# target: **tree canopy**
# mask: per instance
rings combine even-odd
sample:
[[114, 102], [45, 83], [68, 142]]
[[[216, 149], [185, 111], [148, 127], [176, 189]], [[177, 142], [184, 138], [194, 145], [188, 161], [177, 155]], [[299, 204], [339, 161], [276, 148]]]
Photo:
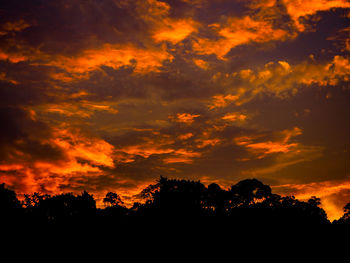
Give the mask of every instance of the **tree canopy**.
[[[51, 196], [46, 194], [34, 193], [25, 195], [23, 200], [19, 201], [15, 192], [7, 188], [4, 184], [0, 184], [0, 207], [2, 218], [10, 220], [14, 218], [23, 222], [37, 222], [47, 224], [60, 224], [74, 222], [106, 223], [111, 224], [118, 222], [130, 220], [162, 219], [171, 220], [175, 219], [190, 220], [194, 219], [204, 221], [209, 219], [222, 220], [238, 225], [247, 224], [285, 224], [289, 225], [298, 224], [330, 224], [325, 212], [320, 206], [322, 201], [316, 197], [312, 197], [307, 201], [301, 201], [292, 196], [282, 196], [272, 193], [271, 187], [256, 179], [245, 179], [227, 189], [222, 189], [218, 184], [213, 183], [206, 186], [199, 181], [179, 179], [169, 179], [161, 176], [157, 181], [144, 189], [139, 195], [144, 201], [136, 203], [130, 208], [126, 207], [120, 195], [114, 192], [108, 192], [103, 200], [105, 208], [97, 208], [95, 198], [85, 190], [80, 194], [64, 193]], [[344, 215], [333, 223], [342, 224], [350, 224], [350, 202], [344, 208]]]

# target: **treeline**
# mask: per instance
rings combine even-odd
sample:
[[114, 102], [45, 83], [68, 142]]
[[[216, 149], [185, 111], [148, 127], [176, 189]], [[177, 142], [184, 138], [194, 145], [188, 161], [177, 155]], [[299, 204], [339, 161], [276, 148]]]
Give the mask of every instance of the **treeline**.
[[111, 192], [107, 193], [104, 199], [105, 208], [97, 208], [95, 199], [92, 195], [85, 191], [80, 194], [66, 193], [52, 196], [36, 193], [25, 195], [24, 200], [19, 201], [15, 192], [7, 188], [4, 184], [0, 184], [0, 212], [1, 220], [18, 224], [47, 225], [82, 224], [93, 224], [108, 225], [120, 223], [161, 220], [165, 222], [207, 222], [220, 222], [238, 226], [244, 224], [273, 224], [296, 225], [304, 224], [308, 225], [333, 224], [350, 224], [350, 203], [344, 207], [344, 215], [338, 220], [330, 222], [325, 212], [320, 206], [320, 198], [312, 197], [307, 201], [301, 201], [292, 196], [281, 196], [272, 192], [270, 187], [255, 179], [248, 179], [241, 181], [225, 190], [215, 183], [205, 186], [199, 181], [169, 179], [162, 177], [154, 184], [150, 185], [141, 192], [140, 196], [145, 202], [135, 203], [132, 207], [127, 208], [118, 194]]

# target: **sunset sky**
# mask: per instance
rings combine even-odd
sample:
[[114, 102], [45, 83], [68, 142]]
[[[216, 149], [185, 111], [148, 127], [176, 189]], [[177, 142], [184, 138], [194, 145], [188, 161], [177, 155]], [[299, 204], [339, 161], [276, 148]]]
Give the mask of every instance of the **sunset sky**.
[[19, 194], [38, 192], [50, 194], [87, 191], [100, 201], [108, 191], [118, 192], [127, 204], [137, 200], [132, 196], [161, 177], [200, 180], [203, 184], [217, 183], [225, 189], [243, 179], [256, 178], [271, 186], [275, 193], [306, 199], [312, 196], [321, 197], [322, 206], [332, 221], [343, 214], [342, 208], [350, 199], [350, 3], [346, 0], [79, 0], [2, 0], [0, 6], [0, 183], [5, 183]]

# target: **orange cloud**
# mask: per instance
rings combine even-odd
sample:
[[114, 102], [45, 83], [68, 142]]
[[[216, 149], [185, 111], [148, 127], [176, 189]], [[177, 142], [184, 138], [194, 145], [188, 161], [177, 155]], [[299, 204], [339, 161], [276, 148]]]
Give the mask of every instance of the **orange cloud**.
[[281, 139], [276, 141], [254, 142], [252, 141], [256, 138], [252, 137], [245, 136], [236, 138], [235, 139], [236, 144], [245, 147], [251, 152], [259, 159], [263, 158], [270, 154], [277, 153], [286, 153], [290, 152], [294, 150], [298, 147], [299, 143], [289, 143], [289, 140], [293, 137], [300, 135], [302, 132], [300, 128], [296, 127], [291, 130], [285, 130], [280, 133]]
[[110, 144], [103, 140], [98, 138], [89, 138], [80, 134], [74, 134], [67, 130], [60, 130], [55, 133], [55, 137], [54, 142], [63, 149], [64, 149], [68, 159], [74, 160], [79, 159], [87, 160], [90, 164], [99, 165], [110, 167], [114, 167], [112, 154], [113, 156], [114, 147]]
[[[40, 112], [47, 113], [54, 113], [69, 117], [89, 118], [97, 112], [107, 112], [112, 114], [116, 114], [119, 112], [115, 103], [111, 101], [94, 102], [94, 101], [82, 100], [78, 102], [62, 102], [58, 104], [46, 104], [36, 107]], [[79, 94], [73, 94], [71, 97], [79, 96]]]
[[163, 163], [192, 163], [194, 158], [200, 156], [200, 153], [198, 153], [184, 149], [174, 149], [171, 145], [173, 141], [163, 142], [159, 141], [152, 141], [150, 140], [145, 143], [131, 146], [124, 147], [117, 150], [116, 151], [117, 156], [119, 156], [122, 158], [117, 158], [119, 162], [133, 162], [136, 156], [141, 156], [147, 158], [153, 155], [160, 155], [164, 154], [170, 156], [163, 159]]
[[28, 60], [28, 57], [21, 54], [11, 53], [7, 53], [0, 50], [0, 60], [8, 60], [13, 63], [17, 63], [19, 62]]
[[241, 18], [228, 18], [226, 25], [213, 24], [211, 26], [213, 30], [220, 38], [219, 40], [215, 40], [199, 38], [196, 42], [193, 43], [193, 49], [199, 54], [215, 54], [220, 59], [224, 59], [224, 56], [234, 47], [252, 42], [262, 43], [277, 40], [284, 40], [287, 36], [287, 32], [283, 30], [273, 28], [272, 22], [261, 20], [255, 20], [248, 16]]
[[[60, 187], [68, 184], [71, 179], [77, 177], [77, 178], [94, 177], [100, 175], [101, 171], [101, 167], [105, 167], [114, 168], [113, 156], [114, 152], [114, 147], [102, 139], [85, 136], [78, 131], [73, 132], [64, 128], [59, 129], [54, 129], [54, 133], [52, 138], [48, 139], [48, 143], [62, 150], [64, 154], [63, 158], [56, 160], [51, 160], [47, 161], [43, 160], [23, 160], [19, 163], [1, 164], [0, 167], [0, 180], [10, 185], [17, 185], [19, 193], [44, 192], [56, 194], [62, 191]], [[26, 154], [18, 153], [20, 158], [26, 158]], [[71, 184], [70, 187], [77, 186]]]
[[184, 134], [177, 137], [181, 140], [186, 140], [192, 137], [193, 137], [193, 133], [188, 133]]
[[136, 143], [138, 144], [120, 147], [116, 149], [114, 154], [115, 158], [118, 162], [125, 163], [129, 163], [134, 162], [137, 156], [141, 156], [144, 158], [148, 158], [154, 155], [163, 155], [161, 160], [165, 163], [189, 163], [193, 162], [193, 158], [199, 157], [200, 153], [195, 152], [191, 149], [174, 147], [174, 143], [177, 141], [175, 139], [186, 140], [192, 137], [193, 135], [192, 133], [188, 133], [175, 138], [168, 135], [162, 135], [157, 132], [152, 133], [157, 136], [153, 137], [145, 137], [142, 142]]
[[81, 74], [98, 69], [101, 66], [107, 66], [116, 69], [125, 66], [135, 65], [135, 72], [140, 73], [145, 73], [151, 71], [157, 71], [164, 60], [171, 60], [172, 56], [163, 49], [143, 49], [137, 48], [131, 45], [122, 46], [116, 45], [106, 44], [98, 49], [91, 49], [83, 51], [80, 55], [73, 57], [58, 56], [51, 61], [47, 63], [47, 65], [56, 66], [60, 68], [65, 69], [68, 73]]
[[30, 61], [32, 65], [36, 65], [40, 64], [39, 61], [43, 62], [44, 61], [48, 61], [50, 60], [50, 56], [41, 51], [39, 48], [35, 48], [28, 46], [21, 44], [23, 43], [17, 42], [19, 43], [15, 42], [9, 46], [0, 48], [0, 60], [7, 60], [11, 62], [12, 63], [16, 63], [26, 61]]
[[210, 106], [209, 105], [209, 109], [213, 109], [218, 108], [225, 107], [230, 103], [238, 100], [239, 98], [239, 96], [230, 94], [224, 95], [218, 94], [220, 95], [217, 95], [213, 96], [213, 100]]
[[205, 70], [209, 69], [209, 66], [207, 62], [201, 59], [193, 59], [193, 61], [197, 67], [201, 68]]
[[309, 59], [298, 64], [292, 65], [286, 61], [268, 62], [262, 67], [256, 70], [249, 69], [245, 69], [229, 74], [216, 74], [212, 80], [220, 85], [229, 87], [235, 85], [235, 93], [228, 95], [218, 95], [214, 96], [209, 108], [212, 109], [220, 107], [225, 107], [233, 102], [237, 105], [241, 105], [249, 101], [262, 93], [270, 94], [282, 98], [286, 98], [295, 95], [302, 86], [316, 84], [320, 86], [336, 86], [340, 81], [350, 81], [350, 62], [348, 58], [339, 55], [333, 57], [332, 61], [323, 63], [317, 63], [311, 55]]
[[[188, 124], [192, 124], [193, 123], [195, 118], [199, 117], [200, 115], [185, 113], [178, 113], [176, 116], [176, 118], [174, 120], [177, 122]], [[173, 118], [172, 116], [171, 118]]]
[[266, 142], [256, 143], [248, 144], [246, 147], [250, 148], [253, 152], [257, 152], [257, 153], [261, 152], [264, 153], [258, 157], [261, 158], [262, 158], [269, 154], [276, 153], [286, 153], [291, 151], [291, 148], [295, 148], [297, 145], [298, 144], [294, 143], [287, 144], [279, 142], [274, 142], [268, 141]]
[[196, 142], [197, 143], [196, 147], [199, 148], [203, 148], [207, 146], [214, 146], [220, 143], [221, 141], [221, 140], [217, 138], [211, 139], [207, 138], [209, 139], [205, 139], [201, 138], [203, 139], [197, 139]]
[[299, 31], [305, 31], [305, 26], [301, 22], [299, 18], [309, 15], [315, 14], [319, 11], [324, 11], [329, 10], [333, 8], [350, 8], [350, 3], [346, 0], [283, 0], [285, 5], [288, 13], [293, 20], [296, 26]]
[[147, 158], [152, 155], [155, 154], [168, 154], [174, 152], [174, 149], [170, 148], [167, 148], [162, 145], [160, 146], [154, 143], [147, 143], [149, 144], [136, 145], [124, 147], [116, 151], [119, 152], [125, 153], [132, 157], [134, 157], [137, 155]]
[[268, 156], [274, 162], [258, 167], [242, 171], [242, 175], [257, 176], [264, 174], [265, 175], [269, 175], [290, 166], [303, 162], [314, 160], [322, 157], [323, 148], [318, 146], [310, 146], [295, 142], [290, 142], [292, 138], [302, 134], [302, 130], [295, 126], [293, 129], [280, 131], [275, 133], [275, 140], [262, 141], [258, 142], [256, 141], [263, 139], [263, 135], [247, 136], [238, 137], [234, 139], [235, 143], [240, 146], [245, 147], [252, 155], [249, 159], [245, 158], [237, 159], [239, 161], [246, 161], [251, 159], [251, 158], [258, 159], [262, 159]]
[[136, 10], [145, 21], [150, 21], [155, 22], [164, 17], [168, 15], [170, 10], [170, 5], [164, 2], [155, 0], [145, 0], [147, 1], [140, 0], [142, 1], [137, 1], [137, 6]]
[[18, 32], [22, 31], [27, 28], [31, 26], [21, 18], [20, 20], [11, 22], [7, 22], [2, 25], [0, 31], [0, 36], [3, 35], [9, 34], [11, 32]]
[[275, 186], [276, 191], [288, 192], [289, 194], [293, 194], [296, 198], [302, 200], [306, 200], [313, 196], [321, 198], [321, 204], [322, 208], [326, 211], [328, 218], [331, 220], [339, 219], [343, 214], [343, 208], [350, 200], [350, 181], [347, 179], [343, 180], [339, 180], [318, 182], [303, 184], [290, 184]]
[[224, 116], [222, 118], [223, 120], [232, 121], [232, 122], [235, 121], [242, 121], [246, 120], [247, 116], [243, 114], [236, 112], [238, 113], [228, 113]]
[[162, 21], [164, 25], [160, 26], [153, 35], [153, 39], [154, 38], [156, 42], [167, 41], [171, 42], [172, 44], [176, 44], [184, 39], [196, 30], [195, 25], [195, 24], [192, 20], [188, 19], [183, 19], [177, 20], [167, 19], [163, 21]]

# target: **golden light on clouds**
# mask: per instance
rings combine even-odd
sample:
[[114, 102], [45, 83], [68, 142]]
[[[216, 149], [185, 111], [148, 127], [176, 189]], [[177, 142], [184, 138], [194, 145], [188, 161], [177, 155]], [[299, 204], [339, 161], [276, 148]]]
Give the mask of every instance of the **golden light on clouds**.
[[285, 130], [280, 133], [280, 139], [276, 141], [272, 141], [254, 142], [258, 138], [254, 137], [248, 137], [246, 136], [235, 138], [235, 141], [238, 145], [246, 147], [250, 151], [259, 158], [263, 158], [267, 155], [275, 153], [287, 153], [293, 151], [298, 151], [298, 144], [289, 142], [291, 138], [302, 134], [301, 128], [295, 127], [291, 130]]
[[229, 113], [222, 117], [223, 120], [232, 121], [242, 121], [246, 120], [247, 116], [243, 114], [239, 113]]
[[[43, 191], [42, 187], [44, 186], [46, 192], [58, 192], [61, 184], [67, 183], [70, 179], [83, 174], [88, 177], [91, 176], [97, 176], [101, 171], [100, 166], [114, 168], [113, 154], [114, 152], [114, 147], [106, 142], [98, 138], [89, 137], [85, 136], [78, 131], [73, 132], [63, 128], [55, 131], [55, 137], [47, 143], [49, 143], [61, 149], [64, 154], [62, 159], [46, 161], [42, 160], [27, 161], [24, 165], [19, 163], [15, 163], [8, 165], [0, 165], [0, 178], [5, 179], [7, 175], [1, 172], [5, 172], [14, 171], [18, 172], [20, 182], [25, 189], [19, 189], [20, 193], [28, 191], [33, 192]], [[24, 153], [19, 153], [19, 155], [25, 157]], [[17, 179], [9, 177], [9, 181]]]
[[48, 65], [56, 66], [65, 70], [69, 73], [81, 74], [98, 69], [101, 66], [107, 66], [116, 69], [125, 66], [135, 64], [135, 72], [141, 73], [155, 70], [162, 65], [163, 60], [170, 60], [173, 58], [164, 50], [153, 50], [141, 49], [131, 46], [113, 46], [109, 44], [106, 44], [99, 49], [86, 50], [81, 54], [73, 58], [60, 56], [52, 62], [48, 63]]
[[192, 20], [182, 20], [174, 21], [170, 20], [168, 21], [164, 21], [164, 26], [160, 28], [154, 33], [153, 38], [154, 38], [156, 42], [164, 41], [168, 41], [172, 43], [173, 44], [175, 44], [181, 41], [191, 34], [192, 32], [196, 30], [194, 23]]
[[298, 30], [303, 31], [305, 30], [305, 26], [301, 23], [300, 24], [299, 18], [305, 16], [314, 14], [319, 11], [323, 11], [328, 10], [334, 8], [350, 8], [350, 3], [346, 0], [309, 0], [305, 1], [299, 0], [284, 0], [287, 10], [289, 14], [295, 23]]
[[178, 122], [187, 124], [191, 124], [196, 120], [194, 119], [200, 117], [200, 115], [198, 114], [182, 113], [178, 113], [176, 116], [175, 121]]
[[194, 50], [199, 54], [215, 54], [220, 59], [224, 59], [224, 57], [231, 49], [243, 44], [247, 44], [251, 42], [255, 42], [262, 43], [277, 40], [284, 40], [287, 34], [284, 30], [278, 29], [273, 29], [272, 25], [267, 21], [263, 21], [255, 20], [248, 16], [241, 18], [229, 18], [225, 25], [214, 24], [210, 25], [214, 32], [216, 32], [220, 39], [216, 41], [209, 39], [200, 38], [195, 41], [193, 45]]
[[292, 184], [276, 186], [277, 189], [292, 189], [293, 195], [297, 198], [302, 200], [306, 200], [313, 196], [319, 197], [322, 201], [321, 206], [326, 210], [328, 218], [331, 220], [339, 219], [343, 214], [343, 207], [345, 206], [346, 202], [343, 197], [348, 198], [350, 191], [350, 183], [348, 179], [343, 180], [336, 180], [320, 182], [309, 183], [303, 184]]
[[239, 96], [230, 94], [224, 95], [220, 95], [222, 94], [213, 96], [213, 100], [212, 105], [209, 106], [210, 109], [221, 108], [219, 107], [224, 107], [233, 102], [238, 100]]

